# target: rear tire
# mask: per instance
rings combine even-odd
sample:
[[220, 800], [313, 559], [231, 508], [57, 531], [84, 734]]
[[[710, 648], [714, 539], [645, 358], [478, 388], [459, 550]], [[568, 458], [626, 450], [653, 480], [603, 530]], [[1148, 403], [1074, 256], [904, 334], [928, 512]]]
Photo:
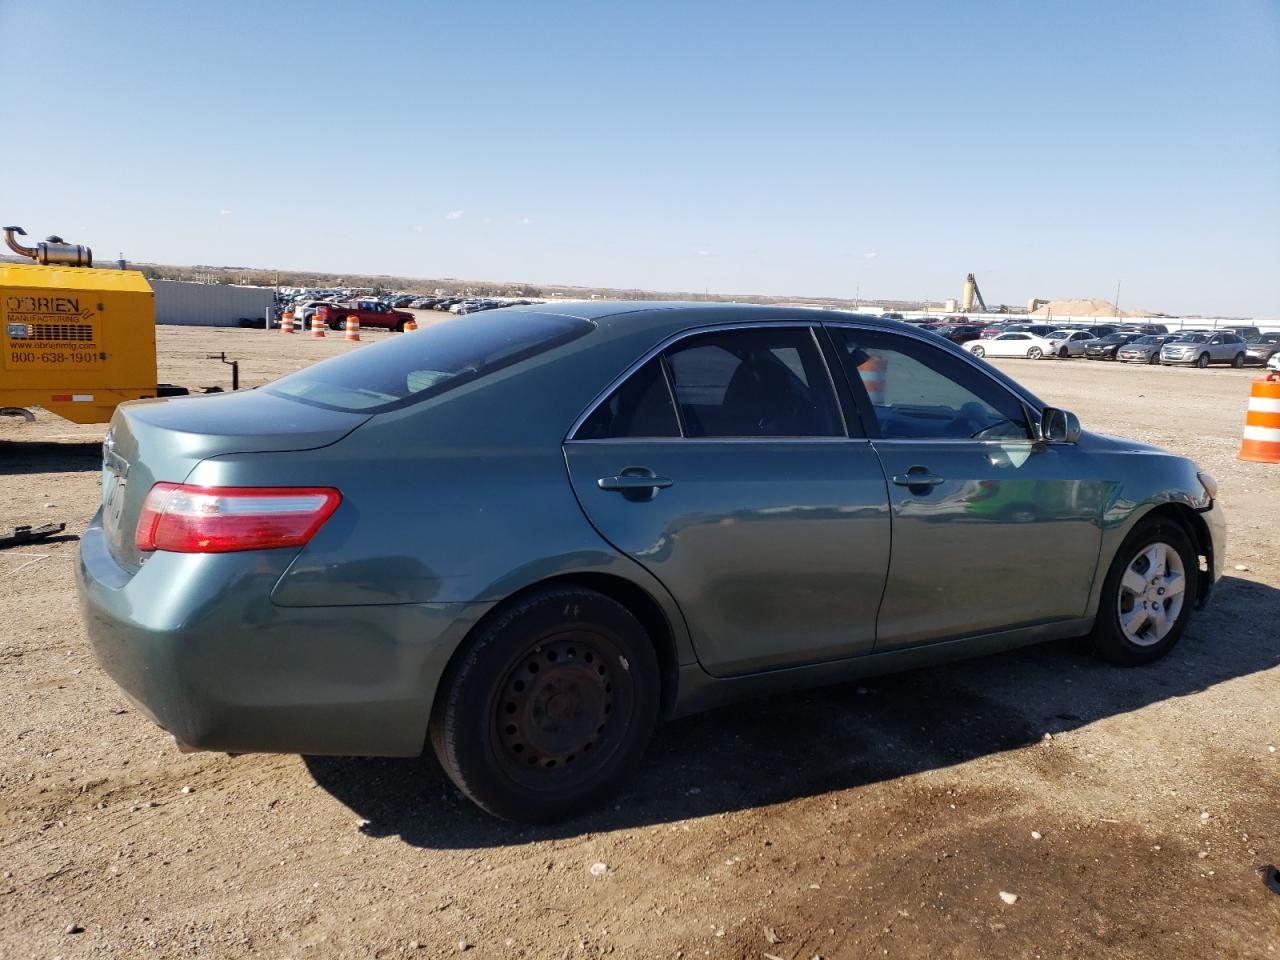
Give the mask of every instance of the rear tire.
[[[1183, 528], [1172, 520], [1157, 518], [1144, 521], [1128, 535], [1117, 552], [1105, 579], [1090, 643], [1095, 653], [1109, 662], [1125, 666], [1147, 665], [1165, 655], [1179, 640], [1190, 618], [1197, 597], [1199, 570], [1197, 554]], [[1152, 566], [1150, 560], [1154, 557], [1162, 558]]]
[[1041, 348], [1037, 347], [1031, 347], [1028, 351], [1027, 358], [1033, 360], [1040, 360], [1043, 356], [1043, 352]]
[[437, 757], [451, 780], [468, 798], [493, 815], [518, 822], [543, 823], [561, 820], [597, 805], [619, 785], [639, 761], [656, 725], [661, 691], [657, 659], [650, 638], [632, 613], [610, 597], [575, 586], [539, 590], [499, 612], [456, 654], [438, 689], [429, 734]]
[[976, 345], [970, 348], [970, 352], [975, 356], [979, 358], [984, 358], [986, 354], [985, 350], [982, 346]]

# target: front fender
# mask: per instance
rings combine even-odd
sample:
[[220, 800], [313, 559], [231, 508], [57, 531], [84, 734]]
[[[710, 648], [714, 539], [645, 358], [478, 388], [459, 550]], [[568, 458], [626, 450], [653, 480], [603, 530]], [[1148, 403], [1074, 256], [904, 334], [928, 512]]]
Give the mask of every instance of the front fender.
[[1202, 555], [1208, 560], [1209, 576], [1202, 587], [1198, 601], [1203, 602], [1213, 582], [1220, 576], [1225, 536], [1225, 522], [1220, 508], [1209, 497], [1199, 480], [1197, 467], [1192, 461], [1141, 443], [1093, 435], [1081, 439], [1104, 464], [1104, 495], [1101, 520], [1102, 533], [1098, 566], [1091, 589], [1087, 615], [1096, 616], [1106, 575], [1122, 543], [1137, 526], [1156, 511], [1166, 512], [1183, 521]]

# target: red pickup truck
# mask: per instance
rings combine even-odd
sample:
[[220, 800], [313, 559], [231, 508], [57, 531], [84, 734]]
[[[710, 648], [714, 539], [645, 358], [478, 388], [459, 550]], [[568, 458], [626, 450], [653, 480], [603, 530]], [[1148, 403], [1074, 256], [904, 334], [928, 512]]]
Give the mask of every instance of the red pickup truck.
[[361, 327], [373, 327], [403, 331], [406, 323], [414, 319], [413, 315], [407, 312], [395, 310], [380, 301], [359, 300], [335, 305], [323, 305], [317, 308], [315, 315], [323, 323], [335, 330], [344, 330], [348, 317], [353, 317], [358, 320]]

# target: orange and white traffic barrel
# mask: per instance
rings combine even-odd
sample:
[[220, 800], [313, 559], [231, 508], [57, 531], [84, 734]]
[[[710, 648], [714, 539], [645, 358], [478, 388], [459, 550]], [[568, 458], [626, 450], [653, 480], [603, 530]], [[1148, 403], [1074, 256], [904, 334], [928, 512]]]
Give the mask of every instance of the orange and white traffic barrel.
[[346, 321], [345, 338], [346, 341], [356, 342], [360, 341], [359, 324], [359, 319], [353, 316], [349, 316]]
[[292, 310], [286, 310], [282, 316], [280, 329], [283, 334], [294, 334], [294, 314]]
[[418, 326], [414, 320], [410, 319], [404, 323], [404, 332], [410, 332], [418, 330]]
[[1266, 378], [1253, 382], [1247, 412], [1242, 444], [1237, 458], [1241, 460], [1270, 463], [1280, 463], [1280, 374], [1270, 373]]
[[325, 326], [323, 321], [317, 317], [313, 317], [311, 321], [311, 338], [325, 338]]
[[883, 357], [873, 356], [857, 367], [860, 377], [873, 405], [883, 405], [885, 394], [885, 378], [887, 365]]

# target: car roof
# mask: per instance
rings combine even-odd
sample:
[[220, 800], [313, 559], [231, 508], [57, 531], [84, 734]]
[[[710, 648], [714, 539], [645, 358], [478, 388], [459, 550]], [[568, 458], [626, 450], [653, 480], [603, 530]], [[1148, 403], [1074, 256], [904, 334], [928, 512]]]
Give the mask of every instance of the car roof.
[[657, 328], [670, 327], [673, 332], [692, 326], [759, 321], [802, 320], [836, 322], [856, 319], [860, 324], [900, 331], [904, 329], [903, 321], [867, 314], [809, 307], [739, 303], [716, 303], [681, 301], [581, 301], [564, 303], [560, 302], [508, 307], [513, 311], [564, 316], [593, 321], [601, 331], [621, 326], [634, 329], [636, 325]]

